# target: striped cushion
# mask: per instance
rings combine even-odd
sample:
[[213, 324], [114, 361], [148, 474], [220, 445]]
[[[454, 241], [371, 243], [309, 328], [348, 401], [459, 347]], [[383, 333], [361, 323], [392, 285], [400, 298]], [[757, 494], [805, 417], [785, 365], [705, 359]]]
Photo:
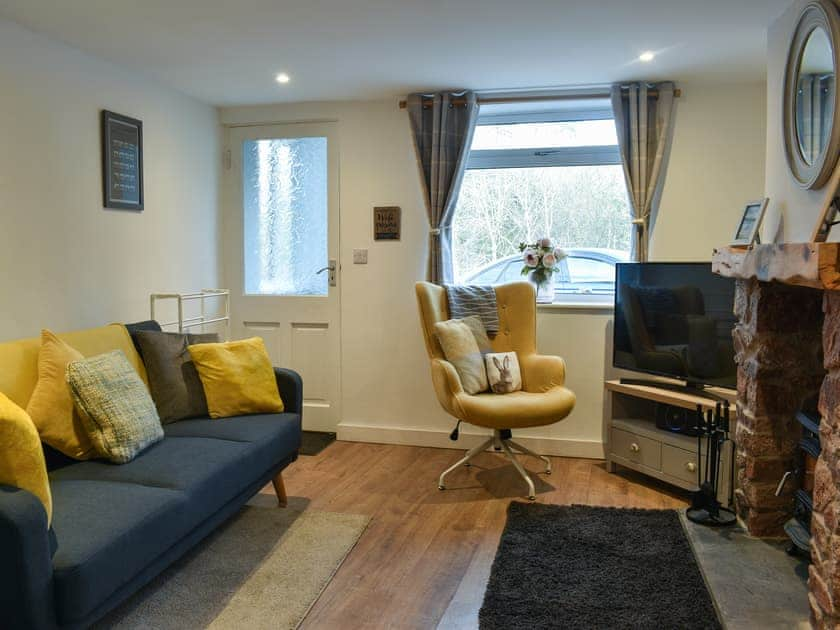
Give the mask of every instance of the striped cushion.
[[162, 439], [164, 435], [155, 405], [142, 381], [121, 350], [115, 351], [73, 362], [67, 366], [67, 379], [83, 424], [98, 453], [114, 463], [126, 463], [150, 445]]

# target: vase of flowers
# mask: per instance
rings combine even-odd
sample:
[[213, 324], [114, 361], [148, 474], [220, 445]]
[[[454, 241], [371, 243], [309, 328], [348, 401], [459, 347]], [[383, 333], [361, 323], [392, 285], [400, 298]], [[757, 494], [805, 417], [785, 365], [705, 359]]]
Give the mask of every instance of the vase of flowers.
[[521, 273], [527, 276], [528, 280], [534, 284], [537, 292], [536, 299], [537, 303], [552, 303], [554, 299], [554, 274], [560, 261], [567, 256], [561, 248], [554, 247], [549, 238], [541, 238], [535, 243], [520, 243], [519, 248], [523, 255], [523, 267]]

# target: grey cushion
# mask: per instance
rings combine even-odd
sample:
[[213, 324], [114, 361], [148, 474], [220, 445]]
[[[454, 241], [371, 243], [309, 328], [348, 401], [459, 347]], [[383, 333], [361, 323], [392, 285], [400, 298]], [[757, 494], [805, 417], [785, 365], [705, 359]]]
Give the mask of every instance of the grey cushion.
[[188, 418], [204, 416], [208, 414], [207, 403], [201, 381], [187, 349], [188, 345], [199, 343], [211, 343], [218, 342], [218, 334], [187, 334], [152, 331], [138, 331], [134, 335], [139, 346], [147, 372], [151, 394], [157, 408], [161, 422], [165, 424]]

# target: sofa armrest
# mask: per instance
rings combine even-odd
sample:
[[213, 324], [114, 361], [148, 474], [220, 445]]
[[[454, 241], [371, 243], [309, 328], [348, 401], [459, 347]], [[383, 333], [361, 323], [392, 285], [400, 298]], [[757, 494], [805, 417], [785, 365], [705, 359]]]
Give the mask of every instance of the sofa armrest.
[[290, 369], [274, 367], [274, 370], [280, 395], [283, 400], [285, 411], [302, 415], [303, 389], [302, 379], [298, 373]]
[[0, 559], [0, 604], [4, 628], [24, 628], [37, 629], [54, 628], [56, 624], [52, 588], [52, 553], [46, 511], [38, 498], [29, 492], [12, 486], [0, 485]]

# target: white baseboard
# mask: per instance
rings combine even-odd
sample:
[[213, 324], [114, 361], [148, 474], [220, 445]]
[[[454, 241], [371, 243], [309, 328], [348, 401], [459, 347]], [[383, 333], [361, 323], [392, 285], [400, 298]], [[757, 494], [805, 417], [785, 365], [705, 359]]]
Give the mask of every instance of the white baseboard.
[[[449, 431], [411, 428], [390, 428], [343, 422], [338, 425], [337, 439], [343, 441], [377, 443], [466, 450], [477, 445], [491, 435], [490, 429], [482, 433], [466, 432], [462, 427], [458, 442], [449, 440]], [[600, 441], [575, 440], [547, 437], [538, 438], [521, 436], [514, 436], [515, 440], [524, 446], [540, 454], [553, 456], [596, 459], [604, 459], [604, 444]]]

